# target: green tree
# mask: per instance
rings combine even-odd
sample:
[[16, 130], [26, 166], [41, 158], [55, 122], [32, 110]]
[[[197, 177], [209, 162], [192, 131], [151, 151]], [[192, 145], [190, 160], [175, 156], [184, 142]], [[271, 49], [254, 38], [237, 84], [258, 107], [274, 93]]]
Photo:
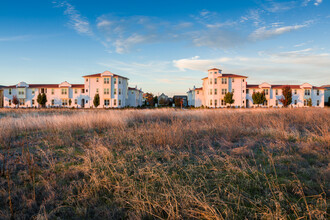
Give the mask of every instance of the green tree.
[[285, 107], [289, 106], [292, 102], [292, 91], [290, 87], [291, 86], [285, 86], [282, 90], [282, 94], [283, 94], [281, 98], [281, 99], [278, 100], [283, 104], [284, 108]]
[[93, 101], [94, 106], [97, 108], [100, 104], [100, 98], [99, 94], [95, 94]]
[[258, 105], [258, 108], [260, 104], [262, 104], [266, 101], [266, 97], [264, 92], [257, 92], [252, 94], [253, 103]]
[[47, 98], [45, 93], [39, 93], [37, 97], [37, 100], [38, 104], [42, 106], [43, 107], [45, 107], [45, 105], [47, 102]]
[[307, 101], [307, 105], [310, 107], [312, 107], [312, 99], [310, 97]]
[[233, 98], [233, 92], [229, 92], [225, 94], [224, 99], [225, 103], [231, 104], [229, 105], [231, 106], [232, 103], [233, 104], [235, 100]]
[[14, 95], [12, 99], [12, 103], [16, 106], [19, 104], [19, 100], [18, 100], [17, 96]]

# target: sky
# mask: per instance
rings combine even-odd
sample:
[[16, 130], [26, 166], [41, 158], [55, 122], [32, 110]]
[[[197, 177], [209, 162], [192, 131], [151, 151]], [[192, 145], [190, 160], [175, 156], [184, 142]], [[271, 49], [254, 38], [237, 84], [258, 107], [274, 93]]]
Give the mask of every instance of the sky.
[[120, 0], [0, 0], [0, 85], [13, 85], [23, 81], [29, 83], [60, 83], [64, 81], [71, 83], [83, 83], [82, 76], [102, 72], [106, 70], [129, 78], [129, 86], [142, 88], [144, 92], [151, 92], [156, 95], [164, 93], [168, 95], [185, 94], [192, 86], [200, 87], [208, 69], [215, 68], [222, 69], [224, 73], [233, 73], [248, 76], [247, 84], [259, 84], [266, 82], [273, 84], [301, 84], [305, 82], [318, 86], [330, 83], [330, 4], [328, 0], [295, 0], [291, 1], [269, 0], [174, 0]]

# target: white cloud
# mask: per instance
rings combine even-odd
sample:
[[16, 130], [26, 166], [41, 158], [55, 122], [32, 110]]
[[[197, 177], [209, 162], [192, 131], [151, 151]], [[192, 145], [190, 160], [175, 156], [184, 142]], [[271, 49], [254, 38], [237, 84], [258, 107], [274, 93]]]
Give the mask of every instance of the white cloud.
[[69, 25], [80, 34], [83, 34], [92, 36], [93, 34], [93, 32], [87, 19], [83, 17], [82, 16], [79, 11], [75, 9], [75, 7], [66, 1], [62, 1], [58, 2], [59, 1], [53, 1], [53, 2], [57, 7], [61, 7], [65, 8], [64, 14], [69, 16]]
[[307, 26], [307, 24], [301, 24], [303, 25], [298, 25], [286, 26], [274, 28], [267, 29], [267, 27], [262, 27], [257, 29], [249, 36], [251, 40], [261, 40], [270, 38], [276, 36], [281, 35], [285, 33], [300, 29]]
[[317, 6], [321, 4], [323, 0], [316, 0], [314, 4], [315, 5]]
[[116, 40], [114, 44], [116, 48], [116, 52], [120, 54], [126, 53], [130, 51], [130, 50], [134, 45], [139, 44], [145, 42], [147, 42], [148, 38], [148, 37], [136, 34], [134, 34], [126, 38], [121, 38]]

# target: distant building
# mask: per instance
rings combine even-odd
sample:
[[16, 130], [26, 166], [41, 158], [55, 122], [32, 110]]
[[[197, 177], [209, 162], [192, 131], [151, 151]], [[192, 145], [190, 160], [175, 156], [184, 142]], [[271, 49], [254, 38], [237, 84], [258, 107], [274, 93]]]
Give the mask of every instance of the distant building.
[[184, 95], [176, 95], [174, 96], [173, 97], [173, 102], [176, 103], [176, 100], [181, 99], [183, 101], [182, 105], [183, 107], [187, 107], [188, 105], [188, 97]]
[[169, 98], [169, 97], [163, 93], [159, 96], [158, 97], [158, 105], [161, 106], [165, 106], [169, 105], [169, 101], [170, 103]]
[[328, 85], [326, 85], [320, 86], [325, 89], [324, 99], [325, 105], [326, 105], [330, 106], [330, 84]]
[[142, 90], [133, 89], [129, 95], [128, 78], [106, 71], [105, 72], [101, 73], [83, 76], [85, 83], [83, 84], [71, 84], [66, 81], [60, 84], [28, 84], [24, 82], [21, 82], [16, 85], [10, 86], [4, 88], [4, 107], [16, 107], [12, 104], [12, 100], [15, 95], [18, 98], [20, 107], [39, 107], [37, 100], [38, 94], [42, 93], [46, 94], [47, 100], [46, 107], [66, 107], [87, 108], [94, 107], [93, 101], [96, 94], [98, 94], [100, 98], [100, 104], [97, 108], [121, 108], [127, 106], [135, 106], [142, 105]]
[[[188, 99], [188, 105], [198, 107], [203, 106], [212, 108], [216, 108], [230, 106], [224, 101], [225, 94], [232, 91], [234, 102], [231, 106], [240, 107], [253, 107], [256, 105], [253, 103], [252, 94], [255, 92], [264, 92], [267, 100], [262, 106], [267, 107], [279, 107], [283, 106], [280, 100], [282, 97], [282, 89], [287, 85], [271, 85], [267, 83], [263, 83], [259, 85], [251, 85], [247, 84], [247, 76], [224, 73], [219, 69], [215, 68], [208, 70], [208, 77], [203, 78], [203, 87], [190, 89], [187, 93]], [[324, 103], [325, 91], [329, 91], [328, 87], [319, 87], [313, 86], [307, 83], [300, 85], [289, 85], [292, 90], [292, 107], [299, 107], [308, 106], [308, 101], [310, 98], [312, 102], [312, 106], [319, 107], [324, 107]]]

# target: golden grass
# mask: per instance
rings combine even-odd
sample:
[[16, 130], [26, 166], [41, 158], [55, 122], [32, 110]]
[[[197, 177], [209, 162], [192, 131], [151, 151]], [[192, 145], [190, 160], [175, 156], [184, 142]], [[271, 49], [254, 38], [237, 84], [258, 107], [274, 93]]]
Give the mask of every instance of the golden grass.
[[148, 110], [0, 110], [0, 218], [41, 219], [79, 219], [83, 218], [102, 219], [180, 219], [184, 218], [199, 219], [240, 219], [245, 218], [278, 219], [290, 218], [327, 219], [330, 176], [330, 109], [234, 109], [212, 110], [178, 110], [170, 109]]

